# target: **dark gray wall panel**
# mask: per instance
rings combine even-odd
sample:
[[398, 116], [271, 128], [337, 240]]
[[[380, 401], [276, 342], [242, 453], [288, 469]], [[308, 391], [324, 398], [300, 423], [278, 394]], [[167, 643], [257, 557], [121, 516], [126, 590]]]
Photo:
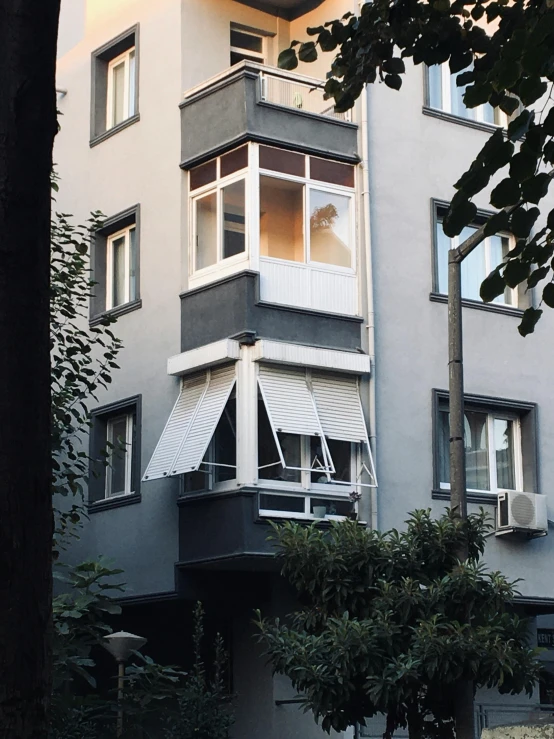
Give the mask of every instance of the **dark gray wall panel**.
[[181, 351], [187, 351], [226, 338], [250, 331], [258, 337], [303, 344], [355, 351], [361, 344], [361, 318], [300, 309], [261, 302], [259, 298], [259, 272], [245, 271], [226, 279], [181, 294]]

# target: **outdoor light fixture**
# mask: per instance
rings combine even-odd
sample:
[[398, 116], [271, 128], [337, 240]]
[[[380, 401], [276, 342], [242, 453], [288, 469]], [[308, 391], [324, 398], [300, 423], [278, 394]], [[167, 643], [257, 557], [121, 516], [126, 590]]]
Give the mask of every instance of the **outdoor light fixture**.
[[125, 667], [126, 662], [134, 651], [138, 650], [147, 643], [147, 639], [128, 632], [120, 631], [104, 637], [102, 645], [114, 658], [118, 664], [118, 705], [117, 728], [117, 737], [121, 737], [123, 732], [123, 704], [122, 706], [124, 685]]

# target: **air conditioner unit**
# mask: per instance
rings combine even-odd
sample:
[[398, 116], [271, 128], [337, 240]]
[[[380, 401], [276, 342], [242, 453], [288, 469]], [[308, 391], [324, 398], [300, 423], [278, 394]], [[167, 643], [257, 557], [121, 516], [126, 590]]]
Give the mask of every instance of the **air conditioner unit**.
[[496, 535], [518, 534], [530, 537], [545, 536], [548, 532], [547, 508], [545, 495], [512, 491], [500, 491], [498, 495], [497, 518], [497, 526]]

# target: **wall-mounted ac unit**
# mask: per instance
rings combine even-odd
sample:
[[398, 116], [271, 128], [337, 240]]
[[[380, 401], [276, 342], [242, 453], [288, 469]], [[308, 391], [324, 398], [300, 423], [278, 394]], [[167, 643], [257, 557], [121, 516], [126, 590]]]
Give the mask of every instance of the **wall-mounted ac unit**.
[[548, 525], [546, 496], [538, 494], [512, 491], [502, 491], [498, 493], [497, 526], [496, 535], [521, 534], [531, 537], [544, 536], [548, 534]]

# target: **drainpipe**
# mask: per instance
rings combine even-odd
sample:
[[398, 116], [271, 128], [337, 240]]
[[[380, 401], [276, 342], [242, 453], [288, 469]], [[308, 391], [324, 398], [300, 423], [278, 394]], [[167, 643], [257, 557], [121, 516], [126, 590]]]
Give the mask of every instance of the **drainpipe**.
[[[361, 201], [362, 205], [364, 230], [362, 243], [364, 248], [365, 262], [365, 276], [367, 300], [367, 330], [368, 352], [370, 360], [369, 393], [369, 439], [373, 456], [374, 464], [377, 465], [376, 432], [376, 379], [375, 346], [375, 333], [372, 250], [371, 241], [371, 210], [369, 168], [369, 137], [368, 110], [369, 98], [367, 84], [362, 91], [361, 100], [361, 117], [360, 128], [361, 132], [362, 172], [362, 184]], [[371, 493], [370, 508], [370, 524], [372, 529], [378, 529], [378, 497], [376, 488], [370, 488]], [[360, 12], [364, 1], [360, 1]]]

